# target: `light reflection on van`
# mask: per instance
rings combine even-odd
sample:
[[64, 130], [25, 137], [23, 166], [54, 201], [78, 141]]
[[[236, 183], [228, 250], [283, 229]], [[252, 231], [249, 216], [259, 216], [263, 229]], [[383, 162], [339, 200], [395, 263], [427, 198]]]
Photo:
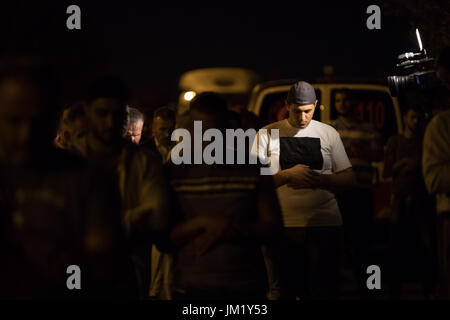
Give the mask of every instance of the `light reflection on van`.
[[230, 106], [230, 109], [234, 109], [240, 106], [245, 109], [248, 104], [252, 89], [259, 80], [259, 75], [255, 72], [251, 70], [242, 68], [222, 67], [224, 68], [207, 68], [191, 70], [181, 75], [179, 82], [179, 91], [180, 89], [177, 114], [182, 114], [188, 110], [190, 101], [194, 98], [196, 94], [203, 92], [211, 91], [222, 94], [227, 100]]

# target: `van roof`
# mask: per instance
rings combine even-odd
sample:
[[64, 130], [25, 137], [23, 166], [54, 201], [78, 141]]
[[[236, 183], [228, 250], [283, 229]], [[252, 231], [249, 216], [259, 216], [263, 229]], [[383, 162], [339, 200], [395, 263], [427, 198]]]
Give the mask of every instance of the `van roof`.
[[222, 68], [206, 68], [189, 71], [181, 75], [179, 83], [179, 88], [184, 91], [191, 91], [201, 92], [212, 91], [226, 94], [227, 93], [249, 93], [260, 78], [257, 73], [249, 69], [239, 68], [224, 67]]

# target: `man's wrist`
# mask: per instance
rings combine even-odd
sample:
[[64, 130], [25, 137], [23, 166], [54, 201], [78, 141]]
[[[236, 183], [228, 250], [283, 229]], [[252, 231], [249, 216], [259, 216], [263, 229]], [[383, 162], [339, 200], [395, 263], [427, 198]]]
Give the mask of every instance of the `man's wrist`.
[[287, 184], [291, 181], [290, 180], [289, 174], [287, 174], [286, 170], [281, 170], [275, 175], [276, 179], [275, 178], [277, 186], [278, 187], [279, 187], [283, 185]]
[[280, 172], [282, 176], [283, 185], [284, 184], [289, 184], [291, 182], [291, 178], [287, 169], [285, 170], [281, 170]]

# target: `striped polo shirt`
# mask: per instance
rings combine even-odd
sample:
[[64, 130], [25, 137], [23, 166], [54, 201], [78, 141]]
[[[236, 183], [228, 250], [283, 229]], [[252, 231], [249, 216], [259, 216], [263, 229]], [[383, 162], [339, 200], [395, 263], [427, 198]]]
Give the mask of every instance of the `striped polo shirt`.
[[[202, 215], [230, 217], [235, 222], [244, 224], [256, 222], [258, 210], [257, 196], [260, 183], [260, 167], [256, 165], [175, 165], [169, 162], [168, 167], [169, 182], [175, 194], [179, 207], [180, 221]], [[175, 259], [174, 284], [176, 288], [215, 289], [222, 288], [231, 289], [266, 286], [265, 267], [260, 245], [256, 243], [235, 243], [219, 242], [200, 257], [193, 257], [186, 247], [181, 247]]]

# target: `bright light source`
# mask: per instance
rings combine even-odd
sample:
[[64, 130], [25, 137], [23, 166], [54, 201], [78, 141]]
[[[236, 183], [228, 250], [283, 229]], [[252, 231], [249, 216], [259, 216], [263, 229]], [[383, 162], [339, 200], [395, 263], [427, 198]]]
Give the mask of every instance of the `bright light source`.
[[186, 101], [190, 101], [195, 97], [196, 93], [193, 91], [188, 91], [184, 94], [184, 98]]
[[421, 52], [423, 49], [420, 33], [419, 31], [416, 27], [416, 35], [418, 42], [420, 50]]

